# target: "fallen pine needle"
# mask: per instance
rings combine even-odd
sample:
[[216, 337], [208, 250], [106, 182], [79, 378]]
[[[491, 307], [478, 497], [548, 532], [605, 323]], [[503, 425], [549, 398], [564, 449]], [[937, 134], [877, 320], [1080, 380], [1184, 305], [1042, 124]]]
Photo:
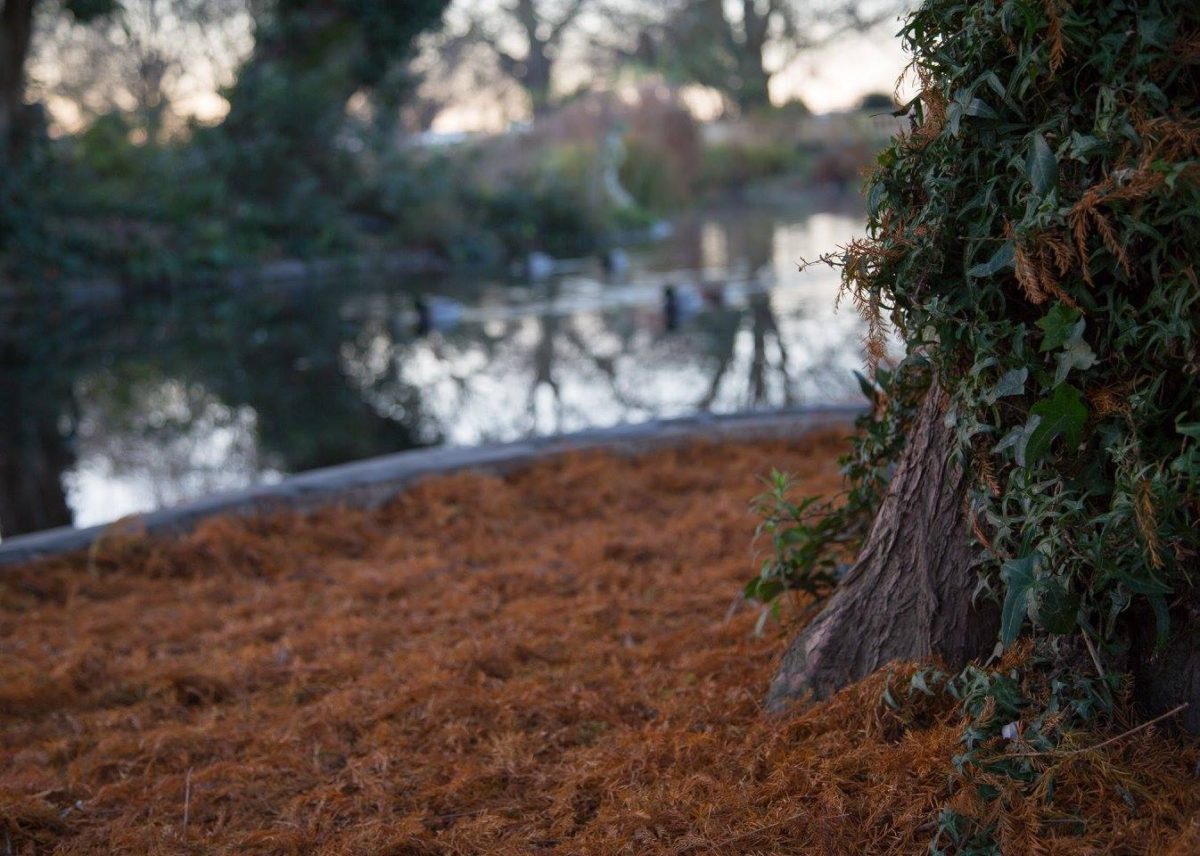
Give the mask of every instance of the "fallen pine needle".
[[1175, 716], [1188, 707], [1189, 703], [1185, 702], [1166, 712], [1134, 727], [1118, 735], [1112, 737], [1092, 746], [1083, 747], [1069, 750], [1048, 750], [1042, 751], [1009, 753], [1011, 757], [1067, 757], [1096, 751], [1125, 739], [1162, 721]]

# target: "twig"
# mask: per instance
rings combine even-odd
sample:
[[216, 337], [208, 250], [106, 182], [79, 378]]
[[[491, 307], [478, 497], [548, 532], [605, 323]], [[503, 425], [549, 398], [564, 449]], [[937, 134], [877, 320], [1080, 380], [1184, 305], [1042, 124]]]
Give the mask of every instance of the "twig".
[[182, 825], [182, 832], [186, 837], [190, 816], [190, 806], [191, 784], [192, 768], [189, 766], [185, 778], [185, 786], [184, 805]]
[[1098, 750], [1130, 736], [1177, 714], [1188, 707], [1190, 703], [1184, 702], [1172, 709], [1127, 731], [1103, 741], [1097, 745], [1068, 750], [1055, 750], [1021, 753], [1011, 753], [1015, 757], [1037, 757], [1041, 756], [1066, 757], [1081, 754]]
[[1086, 632], [1082, 634], [1087, 648], [1096, 667], [1099, 676], [1102, 680], [1105, 676], [1105, 672], [1096, 650], [1088, 634]]

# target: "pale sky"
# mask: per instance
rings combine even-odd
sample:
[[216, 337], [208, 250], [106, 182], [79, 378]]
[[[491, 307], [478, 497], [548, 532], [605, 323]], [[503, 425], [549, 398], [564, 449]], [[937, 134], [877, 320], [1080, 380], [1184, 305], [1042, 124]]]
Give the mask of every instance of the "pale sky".
[[787, 69], [776, 75], [771, 84], [772, 98], [777, 104], [797, 95], [816, 113], [850, 108], [865, 94], [879, 91], [891, 93], [908, 60], [898, 38], [849, 36], [828, 47], [810, 52], [800, 57]]
[[[771, 80], [772, 101], [780, 105], [798, 96], [815, 113], [845, 110], [854, 106], [864, 94], [875, 92], [892, 93], [908, 60], [899, 39], [893, 35], [900, 27], [899, 20], [889, 20], [869, 35], [849, 35], [841, 37], [827, 47], [805, 52]], [[523, 118], [520, 98], [511, 91], [506, 93], [460, 85], [451, 104], [435, 121], [434, 130], [441, 132], [501, 131], [513, 118]], [[570, 48], [555, 70], [558, 89], [568, 91], [590, 80], [592, 73], [583, 62], [573, 61]], [[714, 94], [709, 100], [713, 109], [705, 110], [705, 97], [689, 98], [689, 103], [701, 119], [708, 119], [719, 106], [719, 97]], [[467, 3], [486, 8], [493, 0], [462, 0]], [[455, 6], [449, 18], [453, 26]], [[907, 88], [901, 92], [907, 97], [911, 95]]]
[[[798, 96], [816, 113], [849, 109], [867, 92], [891, 92], [907, 60], [898, 39], [891, 35], [899, 25], [891, 20], [870, 36], [846, 36], [826, 48], [806, 52], [771, 80], [772, 98], [778, 105]], [[57, 18], [58, 32], [53, 36], [47, 27], [38, 34], [41, 45], [31, 64], [34, 95], [45, 100], [59, 125], [69, 129], [79, 127], [84, 119], [77, 104], [98, 98], [101, 111], [110, 100], [121, 104], [121, 81], [129, 72], [119, 64], [130, 51], [104, 44], [109, 33], [98, 27], [71, 27]], [[216, 91], [219, 85], [230, 81], [235, 64], [251, 50], [250, 20], [243, 10], [225, 22], [216, 40], [221, 50], [181, 50], [178, 43], [197, 44], [207, 40], [177, 26], [164, 28], [163, 32], [138, 34], [145, 47], [162, 45], [163, 54], [176, 62], [169, 84], [176, 114], [218, 121], [229, 107]], [[437, 131], [500, 131], [512, 120], [523, 118], [523, 102], [519, 94], [460, 82], [453, 89], [449, 106], [434, 124]], [[575, 55], [567, 55], [555, 70], [560, 90], [569, 91], [590, 79], [595, 73]], [[487, 11], [495, 0], [459, 0]], [[689, 99], [689, 104], [704, 106], [704, 96]], [[139, 0], [152, 8], [159, 0]], [[99, 59], [114, 67], [97, 68]], [[457, 3], [448, 18], [454, 24]], [[107, 84], [95, 86], [98, 74]], [[720, 104], [715, 96], [709, 99], [714, 107]], [[228, 0], [235, 9], [241, 0]]]

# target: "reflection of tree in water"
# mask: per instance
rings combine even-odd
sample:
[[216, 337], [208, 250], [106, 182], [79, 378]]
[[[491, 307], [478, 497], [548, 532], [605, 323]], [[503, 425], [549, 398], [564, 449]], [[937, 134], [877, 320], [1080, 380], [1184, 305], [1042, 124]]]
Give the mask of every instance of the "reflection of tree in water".
[[253, 480], [263, 468], [297, 471], [416, 446], [422, 417], [417, 392], [396, 390], [406, 407], [403, 421], [378, 412], [342, 373], [338, 355], [348, 332], [337, 310], [337, 293], [314, 293], [289, 297], [227, 298], [214, 302], [145, 303], [115, 318], [93, 310], [72, 316], [69, 329], [57, 313], [36, 311], [20, 329], [9, 328], [0, 350], [0, 537], [71, 522], [62, 475], [77, 464], [78, 452], [86, 449], [104, 459], [108, 475], [137, 477], [163, 502]]
[[[733, 313], [723, 313], [733, 317], [734, 325], [725, 324], [719, 329], [720, 335], [711, 339], [716, 346], [712, 355], [711, 378], [703, 394], [696, 402], [696, 410], [707, 411], [712, 409], [737, 359], [737, 342], [747, 320], [752, 344], [751, 358], [748, 365], [746, 388], [740, 406], [747, 408], [758, 408], [770, 404], [794, 405], [797, 398], [789, 364], [789, 355], [768, 292], [748, 294], [746, 309]], [[780, 392], [778, 400], [772, 400], [770, 380], [772, 375], [778, 376]], [[772, 348], [777, 356], [772, 362]]]
[[[344, 355], [364, 394], [386, 413], [396, 405], [394, 389], [420, 389], [428, 421], [446, 432], [469, 421], [482, 439], [562, 431], [569, 420], [587, 421], [588, 413], [564, 399], [564, 373], [578, 381], [581, 371], [612, 377], [613, 365], [578, 328], [578, 319], [551, 312], [505, 319], [493, 325], [469, 324], [425, 337], [377, 323]], [[548, 283], [540, 297], [551, 302], [560, 294], [557, 283]], [[486, 396], [496, 394], [497, 385], [502, 386], [501, 403]]]
[[[138, 302], [115, 318], [95, 312], [29, 312], [25, 329], [0, 324], [0, 535], [67, 522], [62, 472], [101, 474], [90, 484], [107, 489], [109, 475], [142, 485], [160, 485], [157, 495], [165, 501], [254, 479], [266, 472], [303, 470], [448, 439], [475, 442], [695, 412], [794, 404], [811, 391], [840, 388], [830, 376], [845, 364], [847, 327], [803, 320], [793, 292], [770, 292], [774, 232], [762, 222], [696, 220], [656, 262], [664, 269], [645, 286], [611, 293], [552, 282], [530, 296], [542, 309], [511, 302], [508, 290], [497, 301], [486, 284], [443, 293], [498, 310], [427, 338], [416, 337], [411, 328], [412, 298], [392, 288], [345, 290], [320, 285], [283, 294]], [[661, 287], [668, 282], [707, 285], [732, 269], [744, 287], [725, 305], [707, 307], [672, 331], [665, 329]], [[565, 313], [559, 295], [579, 306], [580, 295], [591, 308]]]
[[[793, 405], [797, 400], [789, 353], [768, 292], [748, 294], [744, 305], [704, 311], [676, 332], [664, 331], [661, 305], [568, 315], [551, 313], [509, 320], [491, 336], [474, 324], [425, 340], [408, 337], [387, 340], [388, 359], [376, 361], [375, 371], [368, 373], [363, 385], [385, 401], [387, 379], [403, 378], [402, 388], [421, 387], [426, 396], [427, 414], [449, 431], [460, 430], [459, 439], [526, 436], [624, 420], [714, 409], [720, 397], [723, 407], [755, 408], [770, 404]], [[364, 349], [353, 361], [363, 366], [370, 361]], [[520, 397], [505, 405], [504, 395]]]
[[770, 367], [768, 351], [769, 340], [773, 339], [778, 352], [778, 359], [774, 369], [781, 380], [783, 404], [790, 406], [796, 402], [789, 372], [787, 349], [782, 337], [768, 294], [755, 294], [750, 297], [750, 314], [752, 326], [753, 356], [749, 370], [750, 402], [757, 407], [768, 402], [767, 380]]
[[60, 475], [75, 462], [68, 436], [74, 410], [69, 386], [11, 343], [0, 343], [0, 536], [71, 524], [71, 517]]
[[[708, 380], [692, 408], [707, 412], [714, 407], [738, 360], [738, 341], [747, 324], [752, 345], [744, 393], [737, 405], [742, 408], [756, 408], [771, 404], [795, 405], [797, 397], [789, 363], [788, 347], [782, 335], [769, 290], [774, 256], [774, 231], [755, 218], [732, 217], [719, 220], [690, 219], [682, 224], [676, 235], [676, 257], [698, 272], [714, 269], [744, 271], [749, 279], [745, 308], [717, 308], [696, 318], [691, 326], [697, 335], [686, 338], [698, 345], [696, 358], [708, 367]], [[779, 397], [773, 399], [771, 392], [771, 377], [779, 378]], [[708, 289], [728, 286], [719, 279], [707, 282]], [[623, 395], [626, 401], [637, 394], [630, 392]]]
[[[422, 390], [427, 415], [459, 443], [569, 430], [617, 421], [709, 410], [745, 409], [798, 404], [802, 380], [806, 389], [822, 388], [820, 374], [831, 361], [832, 351], [819, 354], [814, 343], [788, 340], [770, 292], [775, 248], [774, 232], [760, 221], [696, 219], [682, 224], [667, 253], [671, 267], [652, 278], [663, 284], [689, 282], [712, 289], [722, 284], [717, 274], [736, 271], [738, 297], [728, 305], [709, 306], [673, 330], [665, 330], [661, 292], [652, 291], [647, 304], [565, 314], [554, 311], [469, 322], [423, 339], [393, 327], [377, 331], [359, 346], [350, 363], [360, 366], [361, 386], [383, 411], [389, 409], [388, 383]], [[565, 286], [551, 280], [535, 296], [552, 307]]]
[[190, 496], [240, 486], [253, 479], [262, 469], [256, 436], [256, 416], [250, 407], [229, 407], [199, 382], [186, 382], [162, 373], [157, 365], [119, 363], [113, 368], [82, 374], [75, 384], [75, 397], [81, 416], [75, 435], [80, 468], [67, 480], [72, 493], [86, 492], [88, 479], [141, 477], [144, 493], [159, 505], [175, 503]]
[[352, 339], [356, 330], [344, 322], [338, 309], [338, 291], [315, 288], [293, 300], [242, 305], [229, 312], [208, 342], [201, 342], [178, 369], [208, 358], [203, 370], [205, 386], [229, 406], [248, 405], [257, 415], [259, 448], [283, 470], [291, 473], [417, 446], [421, 419], [420, 397], [414, 389], [394, 390], [404, 409], [382, 415], [345, 376], [340, 359], [344, 342]]
[[532, 351], [532, 380], [530, 386], [526, 410], [530, 423], [530, 431], [536, 431], [538, 423], [538, 400], [539, 392], [542, 388], [549, 390], [553, 404], [555, 431], [561, 431], [563, 423], [563, 405], [561, 388], [555, 377], [556, 335], [560, 326], [558, 317], [554, 315], [544, 315], [537, 320], [538, 331], [537, 342]]

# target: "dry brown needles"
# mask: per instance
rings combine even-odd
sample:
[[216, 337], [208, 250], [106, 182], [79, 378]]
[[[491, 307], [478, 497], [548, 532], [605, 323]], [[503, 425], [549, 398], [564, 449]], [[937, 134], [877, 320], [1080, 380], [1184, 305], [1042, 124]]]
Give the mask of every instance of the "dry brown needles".
[[[925, 851], [939, 808], [957, 797], [953, 769], [961, 724], [950, 699], [905, 692], [912, 666], [876, 675], [818, 706], [772, 720], [758, 704], [790, 627], [753, 637], [754, 610], [726, 614], [752, 562], [749, 502], [769, 466], [786, 467], [812, 494], [835, 492], [841, 437], [834, 431], [802, 441], [686, 447], [632, 458], [589, 453], [548, 462], [511, 476], [462, 475], [425, 482], [381, 509], [214, 519], [174, 542], [116, 534], [93, 553], [6, 571], [0, 582], [0, 852], [18, 854], [585, 854], [916, 853]], [[1057, 777], [1049, 804], [1013, 803], [1001, 814], [1005, 840], [1055, 853], [1190, 853], [1200, 851], [1198, 747], [1147, 728], [1092, 752], [1046, 761]], [[1099, 743], [1107, 735], [1077, 735], [1078, 746]], [[889, 681], [898, 710], [880, 702]]]

